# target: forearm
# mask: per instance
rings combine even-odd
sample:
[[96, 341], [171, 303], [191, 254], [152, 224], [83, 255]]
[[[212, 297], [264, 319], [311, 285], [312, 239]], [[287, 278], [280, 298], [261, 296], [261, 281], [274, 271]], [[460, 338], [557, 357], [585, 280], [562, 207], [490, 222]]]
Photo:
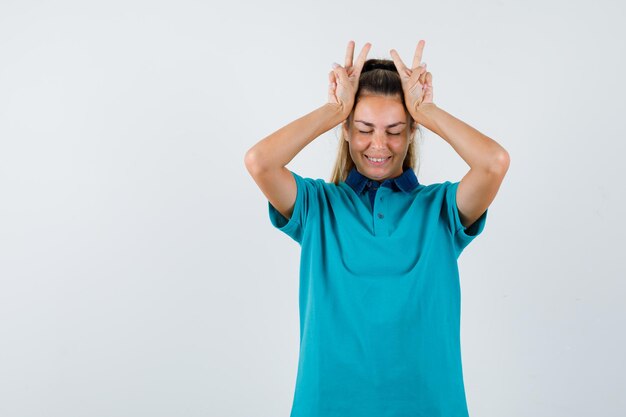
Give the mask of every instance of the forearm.
[[245, 158], [246, 164], [249, 169], [261, 170], [284, 167], [307, 145], [322, 134], [336, 126], [345, 119], [337, 106], [328, 103], [283, 127], [260, 141], [247, 151]]
[[472, 168], [478, 169], [479, 168], [488, 170], [497, 169], [506, 164], [508, 160], [508, 154], [506, 150], [494, 140], [488, 137], [469, 125], [453, 116], [437, 106], [433, 103], [427, 103], [420, 111], [414, 111], [413, 117], [417, 122], [438, 135], [448, 142], [464, 161]]

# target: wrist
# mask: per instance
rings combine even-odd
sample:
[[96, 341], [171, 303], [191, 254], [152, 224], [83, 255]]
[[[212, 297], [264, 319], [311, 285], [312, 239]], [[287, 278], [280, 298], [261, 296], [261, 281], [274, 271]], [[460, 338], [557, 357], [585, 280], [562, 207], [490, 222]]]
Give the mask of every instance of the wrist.
[[350, 112], [345, 109], [341, 104], [335, 103], [327, 103], [322, 107], [325, 108], [331, 118], [338, 124], [348, 118]]
[[434, 113], [438, 109], [435, 103], [422, 103], [421, 105], [417, 106], [411, 111], [411, 115], [415, 121], [421, 125], [427, 126], [432, 118]]

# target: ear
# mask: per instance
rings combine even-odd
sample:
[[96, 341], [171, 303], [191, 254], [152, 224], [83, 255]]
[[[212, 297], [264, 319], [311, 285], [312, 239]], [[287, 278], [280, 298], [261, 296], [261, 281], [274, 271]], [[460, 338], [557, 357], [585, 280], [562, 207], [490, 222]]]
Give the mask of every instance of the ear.
[[342, 127], [344, 140], [348, 141], [349, 135], [348, 123], [347, 119], [342, 122]]

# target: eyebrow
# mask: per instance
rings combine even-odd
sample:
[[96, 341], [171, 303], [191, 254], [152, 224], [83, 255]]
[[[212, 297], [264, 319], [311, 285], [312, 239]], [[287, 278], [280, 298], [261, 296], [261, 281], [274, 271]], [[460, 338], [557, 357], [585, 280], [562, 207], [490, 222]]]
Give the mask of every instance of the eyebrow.
[[[375, 125], [373, 123], [367, 122], [360, 120], [355, 120], [355, 122], [359, 122], [371, 127], [374, 127]], [[398, 122], [385, 126], [388, 128], [394, 127], [401, 124], [407, 124], [404, 122]]]

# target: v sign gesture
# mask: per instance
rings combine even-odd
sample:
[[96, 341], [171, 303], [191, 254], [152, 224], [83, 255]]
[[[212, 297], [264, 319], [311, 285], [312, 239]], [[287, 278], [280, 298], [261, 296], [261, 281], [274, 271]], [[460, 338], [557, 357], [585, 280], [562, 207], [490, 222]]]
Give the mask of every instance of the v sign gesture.
[[371, 45], [370, 43], [366, 43], [362, 49], [355, 64], [353, 66], [353, 58], [355, 45], [354, 41], [349, 41], [345, 58], [345, 68], [335, 63], [332, 70], [329, 74], [329, 85], [328, 102], [339, 107], [342, 115], [347, 118], [351, 111], [354, 104], [355, 96], [358, 88], [360, 75]]
[[429, 103], [433, 103], [433, 95], [432, 74], [426, 71], [426, 64], [421, 62], [425, 41], [420, 39], [416, 48], [413, 61], [412, 68], [407, 68], [403, 62], [395, 49], [391, 49], [392, 58], [400, 76], [406, 104], [407, 108], [411, 113], [414, 118], [421, 106]]

